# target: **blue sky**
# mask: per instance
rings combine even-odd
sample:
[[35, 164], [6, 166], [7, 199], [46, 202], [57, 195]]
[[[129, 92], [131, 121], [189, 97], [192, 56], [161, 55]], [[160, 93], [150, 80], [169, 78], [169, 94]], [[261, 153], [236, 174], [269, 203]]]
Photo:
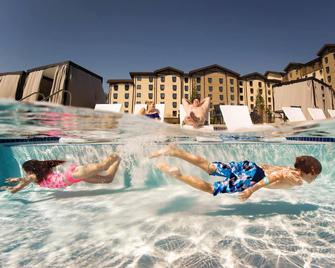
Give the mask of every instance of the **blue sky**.
[[335, 29], [334, 25], [335, 1], [329, 0], [312, 1], [284, 0], [279, 1], [261, 0], [246, 1], [236, 0], [232, 1], [216, 0], [199, 1], [195, 0], [172, 0], [168, 1], [154, 0], [91, 1], [77, 0], [2, 0], [0, 11], [0, 72], [23, 70], [38, 66], [57, 62], [69, 59], [95, 72], [104, 77], [104, 84], [107, 79], [129, 78], [129, 71], [149, 71], [169, 65], [186, 71], [215, 63], [231, 69], [242, 74], [257, 71], [276, 70], [281, 71], [288, 62], [305, 62], [313, 59], [321, 46], [326, 43], [335, 43]]

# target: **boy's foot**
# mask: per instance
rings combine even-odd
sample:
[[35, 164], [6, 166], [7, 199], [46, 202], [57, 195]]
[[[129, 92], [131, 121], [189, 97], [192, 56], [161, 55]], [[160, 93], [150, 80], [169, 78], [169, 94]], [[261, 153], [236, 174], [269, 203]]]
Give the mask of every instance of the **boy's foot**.
[[172, 145], [169, 145], [159, 150], [154, 152], [149, 155], [149, 158], [155, 158], [161, 156], [173, 156], [171, 155], [175, 154], [173, 153], [179, 149], [174, 145], [170, 144]]
[[156, 167], [162, 171], [162, 172], [175, 177], [178, 177], [182, 175], [180, 170], [176, 167], [171, 167], [164, 163], [160, 163], [156, 164]]

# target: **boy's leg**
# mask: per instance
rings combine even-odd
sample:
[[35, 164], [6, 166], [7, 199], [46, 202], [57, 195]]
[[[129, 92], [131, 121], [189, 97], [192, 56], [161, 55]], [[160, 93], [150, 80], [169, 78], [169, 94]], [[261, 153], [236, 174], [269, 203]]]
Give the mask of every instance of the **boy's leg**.
[[194, 176], [184, 175], [176, 168], [172, 168], [167, 165], [168, 164], [162, 163], [157, 164], [157, 166], [161, 171], [176, 178], [177, 179], [187, 184], [196, 189], [212, 194], [213, 192], [213, 186], [209, 183], [201, 179]]
[[216, 166], [211, 163], [205, 159], [201, 157], [187, 152], [172, 145], [170, 145], [166, 147], [151, 154], [151, 158], [162, 156], [171, 156], [179, 158], [184, 160], [202, 169], [209, 174], [211, 174], [216, 171]]

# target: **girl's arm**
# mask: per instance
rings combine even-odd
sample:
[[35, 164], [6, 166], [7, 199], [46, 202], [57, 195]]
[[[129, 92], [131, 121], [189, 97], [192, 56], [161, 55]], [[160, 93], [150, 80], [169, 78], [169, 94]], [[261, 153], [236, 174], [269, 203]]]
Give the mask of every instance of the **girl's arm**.
[[15, 186], [13, 187], [6, 187], [5, 189], [9, 191], [13, 194], [21, 190], [31, 183], [33, 182], [34, 178], [31, 176], [26, 177], [28, 178], [21, 178], [20, 182]]

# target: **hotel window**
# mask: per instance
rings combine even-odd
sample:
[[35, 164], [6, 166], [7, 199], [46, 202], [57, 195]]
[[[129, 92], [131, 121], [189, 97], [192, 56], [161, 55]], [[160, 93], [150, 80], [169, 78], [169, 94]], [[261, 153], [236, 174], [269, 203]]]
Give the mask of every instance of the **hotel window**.
[[234, 83], [234, 79], [230, 79], [230, 84], [233, 85]]
[[139, 101], [137, 101], [136, 104], [141, 104], [141, 102]]
[[117, 99], [118, 98], [118, 94], [116, 93], [114, 93], [113, 96], [114, 99]]
[[137, 87], [137, 89], [141, 89], [141, 85], [137, 85], [136, 89]]
[[324, 90], [324, 86], [321, 86], [321, 89]]
[[199, 93], [201, 89], [200, 85], [197, 85], [196, 88]]
[[137, 98], [140, 98], [141, 97], [141, 93], [137, 93]]
[[208, 97], [212, 98], [212, 94], [208, 94]]
[[165, 94], [163, 93], [160, 94], [161, 99], [165, 99]]
[[296, 70], [296, 75], [298, 75], [298, 70]]
[[125, 93], [125, 99], [129, 99], [129, 93]]
[[177, 89], [177, 85], [173, 85], [173, 90], [176, 91]]
[[188, 91], [188, 86], [185, 86], [185, 91]]
[[253, 81], [249, 81], [249, 85], [252, 86], [253, 86]]
[[224, 99], [223, 95], [220, 95], [220, 100], [224, 101], [222, 100]]
[[234, 95], [231, 95], [230, 97], [231, 101], [234, 101]]
[[148, 96], [149, 99], [152, 99], [153, 98], [153, 94], [151, 93], [149, 93]]
[[328, 57], [325, 57], [325, 62], [327, 65], [328, 61]]
[[270, 83], [267, 83], [267, 87], [270, 87]]
[[262, 95], [263, 94], [263, 90], [261, 89], [259, 89], [259, 94]]
[[177, 94], [173, 93], [175, 94], [172, 94], [173, 99], [177, 99]]
[[333, 53], [333, 57], [335, 60], [335, 53]]
[[208, 83], [212, 83], [212, 78], [208, 78]]
[[153, 82], [153, 77], [151, 76], [149, 76], [149, 82]]
[[250, 94], [253, 94], [254, 92], [253, 88], [250, 88]]
[[219, 78], [219, 83], [222, 84], [223, 84], [223, 78]]
[[268, 97], [268, 102], [271, 102], [271, 97]]
[[290, 73], [290, 78], [292, 78], [292, 73]]
[[117, 101], [113, 101], [113, 104], [117, 104], [118, 102]]
[[252, 103], [251, 106], [250, 106], [252, 110], [254, 109], [254, 105]]
[[129, 113], [129, 111], [128, 110], [124, 110], [124, 113]]
[[243, 84], [243, 82], [241, 81], [239, 81], [239, 85], [242, 86]]
[[230, 92], [233, 93], [234, 93], [234, 87], [230, 87]]
[[114, 90], [117, 91], [118, 91], [118, 85], [114, 85]]
[[240, 101], [243, 101], [243, 97], [244, 96], [240, 95]]
[[165, 82], [165, 77], [163, 76], [160, 77], [161, 82]]
[[219, 92], [223, 92], [223, 87], [221, 85], [219, 88]]
[[177, 102], [173, 102], [172, 104], [173, 108], [177, 108]]
[[149, 90], [152, 91], [153, 89], [153, 85], [149, 85]]
[[258, 86], [261, 87], [262, 87], [262, 83], [260, 82], [258, 82]]
[[129, 89], [129, 84], [126, 84], [125, 86], [125, 90], [128, 91]]
[[271, 111], [272, 108], [271, 105], [268, 105], [268, 107]]
[[250, 101], [254, 101], [254, 97], [252, 96], [250, 96]]
[[271, 91], [269, 89], [268, 91], [268, 95], [271, 95]]
[[188, 99], [189, 95], [187, 94], [185, 94], [185, 98]]
[[176, 117], [177, 115], [177, 111], [173, 111], [173, 116]]
[[326, 67], [326, 73], [329, 73], [329, 67]]
[[327, 79], [330, 84], [331, 81], [331, 76], [328, 76]]
[[188, 83], [188, 78], [186, 78], [188, 77], [184, 78], [185, 83]]
[[177, 79], [176, 76], [173, 76], [172, 78], [172, 82], [176, 82]]
[[125, 104], [125, 108], [128, 108], [129, 104], [128, 102], [123, 103]]
[[239, 91], [242, 95], [243, 91], [243, 88], [239, 88]]
[[141, 79], [141, 76], [138, 76], [137, 79], [137, 81], [141, 81], [142, 77]]
[[201, 82], [201, 78], [199, 77], [196, 78], [197, 83], [200, 83]]
[[210, 87], [208, 88], [211, 93], [213, 91], [213, 87], [212, 86], [208, 86]]
[[160, 89], [163, 90], [164, 90], [165, 86], [164, 85], [160, 85]]

